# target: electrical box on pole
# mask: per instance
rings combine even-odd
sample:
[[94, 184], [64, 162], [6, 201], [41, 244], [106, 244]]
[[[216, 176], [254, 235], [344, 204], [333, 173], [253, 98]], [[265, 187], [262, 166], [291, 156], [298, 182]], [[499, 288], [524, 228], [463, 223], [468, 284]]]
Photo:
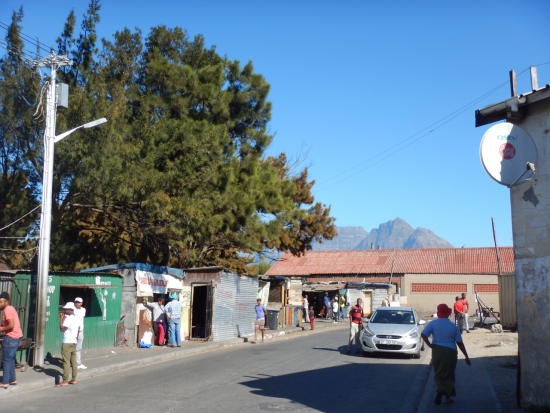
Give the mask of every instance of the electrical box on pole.
[[67, 84], [60, 83], [56, 84], [56, 104], [57, 108], [68, 109], [69, 89], [69, 85]]

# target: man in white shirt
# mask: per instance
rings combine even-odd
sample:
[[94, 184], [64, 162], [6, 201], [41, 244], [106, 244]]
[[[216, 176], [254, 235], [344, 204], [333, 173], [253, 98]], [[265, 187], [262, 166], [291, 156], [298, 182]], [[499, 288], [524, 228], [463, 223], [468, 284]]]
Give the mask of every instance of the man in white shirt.
[[79, 323], [80, 331], [78, 337], [76, 348], [76, 356], [77, 368], [82, 369], [87, 369], [87, 367], [81, 363], [81, 354], [84, 336], [83, 329], [84, 331], [84, 318], [86, 314], [86, 310], [83, 306], [83, 299], [77, 296], [74, 303], [75, 307], [74, 314]]
[[309, 319], [309, 308], [308, 295], [305, 295], [303, 299], [303, 303], [304, 311], [303, 309], [304, 315], [303, 313], [306, 323]]
[[339, 306], [338, 302], [336, 298], [334, 298], [332, 303], [333, 315], [333, 323], [337, 323], [338, 322], [339, 310]]
[[[55, 386], [67, 386], [70, 384], [76, 384], [77, 371], [76, 354], [76, 345], [78, 340], [79, 330], [79, 322], [74, 315], [75, 307], [73, 302], [68, 302], [63, 308], [66, 312], [60, 314], [60, 329], [63, 333], [62, 348], [63, 370], [63, 381]], [[72, 380], [68, 382], [71, 367], [72, 364]]]

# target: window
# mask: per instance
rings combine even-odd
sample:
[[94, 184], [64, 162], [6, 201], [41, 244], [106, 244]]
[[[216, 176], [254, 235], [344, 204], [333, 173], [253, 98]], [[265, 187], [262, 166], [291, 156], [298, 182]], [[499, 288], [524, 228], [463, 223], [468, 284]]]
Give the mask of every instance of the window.
[[369, 323], [376, 323], [399, 324], [415, 324], [413, 312], [404, 310], [378, 310], [371, 319]]

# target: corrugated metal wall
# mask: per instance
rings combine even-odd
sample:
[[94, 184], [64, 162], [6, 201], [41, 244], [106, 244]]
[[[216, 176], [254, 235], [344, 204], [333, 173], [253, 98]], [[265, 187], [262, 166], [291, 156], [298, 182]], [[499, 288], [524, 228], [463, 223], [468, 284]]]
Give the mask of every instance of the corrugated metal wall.
[[363, 295], [361, 290], [357, 289], [348, 289], [347, 292], [346, 302], [349, 303], [350, 308], [356, 305], [357, 301], [358, 298], [363, 299]]
[[373, 312], [375, 310], [382, 305], [382, 303], [385, 297], [388, 296], [388, 290], [386, 289], [374, 289], [372, 295], [372, 307]]
[[254, 309], [258, 293], [258, 279], [250, 277], [241, 277], [236, 274], [226, 273], [222, 273], [220, 283], [215, 286], [214, 297], [213, 330], [213, 341], [253, 334], [256, 314]]
[[291, 280], [290, 283], [289, 295], [289, 299], [288, 304], [292, 305], [293, 306], [301, 306], [303, 305], [302, 298], [302, 284], [301, 280]]
[[516, 301], [516, 289], [515, 274], [503, 274], [498, 277], [499, 299], [499, 304], [501, 323], [505, 328], [511, 328], [515, 326], [515, 321], [517, 320]]

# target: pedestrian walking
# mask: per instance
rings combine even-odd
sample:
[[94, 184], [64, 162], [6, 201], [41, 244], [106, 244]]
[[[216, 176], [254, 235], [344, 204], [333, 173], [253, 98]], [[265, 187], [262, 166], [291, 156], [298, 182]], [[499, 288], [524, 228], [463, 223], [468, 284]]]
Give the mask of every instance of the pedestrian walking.
[[83, 299], [80, 297], [76, 297], [74, 303], [75, 307], [74, 314], [79, 323], [79, 329], [80, 327], [76, 348], [76, 360], [78, 369], [87, 369], [87, 367], [82, 364], [82, 358], [81, 356], [84, 337], [84, 319], [86, 314], [86, 310], [83, 306]]
[[461, 301], [463, 305], [464, 310], [463, 315], [464, 320], [463, 321], [464, 325], [464, 329], [465, 329], [467, 333], [470, 333], [468, 321], [469, 317], [468, 310], [469, 312], [469, 303], [466, 297], [466, 293], [462, 293]]
[[148, 307], [152, 310], [152, 318], [155, 336], [155, 341], [158, 346], [162, 346], [164, 344], [166, 320], [164, 301], [164, 298], [160, 297], [155, 303], [148, 303], [146, 298], [143, 299], [143, 304]]
[[389, 296], [386, 296], [382, 302], [381, 306], [384, 307], [389, 307], [390, 305], [389, 300]]
[[339, 310], [338, 312], [339, 307], [337, 299], [336, 298], [334, 299], [333, 300], [332, 306], [333, 310], [332, 314], [333, 316], [333, 323], [337, 323], [338, 322], [338, 318]]
[[[76, 384], [76, 380], [78, 369], [77, 370], [76, 350], [80, 329], [79, 322], [77, 318], [74, 314], [76, 308], [73, 302], [67, 302], [63, 308], [65, 313], [60, 313], [60, 329], [63, 333], [62, 346], [63, 377], [63, 381], [55, 387], [66, 386], [70, 384]], [[72, 366], [72, 380], [68, 381], [71, 370]]]
[[329, 320], [330, 310], [330, 303], [329, 294], [327, 291], [325, 294], [324, 301], [325, 315], [325, 319]]
[[363, 328], [362, 320], [363, 314], [362, 299], [358, 298], [357, 303], [350, 311], [349, 320], [350, 318], [350, 332], [347, 353], [350, 354], [353, 341], [355, 344], [355, 352], [358, 353], [362, 350], [360, 344], [360, 333]]
[[[440, 405], [444, 395], [446, 399], [444, 404], [450, 404], [455, 402], [450, 397], [456, 396], [455, 383], [455, 373], [457, 362], [457, 345], [465, 357], [467, 366], [471, 366], [471, 362], [469, 358], [458, 327], [451, 322], [448, 318], [452, 313], [452, 309], [445, 304], [440, 304], [437, 308], [437, 319], [429, 323], [422, 331], [421, 336], [424, 341], [432, 350], [432, 362], [437, 393], [434, 403]], [[430, 344], [429, 337], [433, 335], [432, 341]]]
[[315, 316], [314, 307], [312, 306], [310, 306], [309, 313], [309, 318], [310, 322], [311, 330], [314, 330], [314, 324]]
[[455, 297], [454, 311], [455, 319], [455, 324], [458, 328], [461, 334], [462, 334], [463, 330], [463, 323], [464, 315], [463, 317], [464, 309], [462, 302], [461, 302], [459, 296]]
[[178, 301], [178, 297], [175, 293], [170, 296], [171, 300], [165, 307], [165, 312], [168, 319], [170, 332], [171, 347], [181, 347], [181, 319], [182, 307], [181, 302]]
[[0, 387], [7, 389], [11, 385], [17, 385], [15, 369], [15, 356], [22, 337], [22, 331], [20, 325], [20, 321], [17, 312], [13, 306], [9, 305], [10, 295], [6, 292], [2, 292], [0, 295], [0, 310], [3, 310], [2, 321], [2, 326], [0, 327], [0, 331], [5, 333], [2, 343], [2, 355], [1, 359], [3, 367], [3, 375]]
[[254, 340], [251, 342], [255, 344], [257, 341], [257, 336], [258, 330], [261, 330], [262, 339], [262, 343], [264, 342], [265, 320], [266, 314], [267, 316], [267, 312], [266, 307], [261, 304], [261, 300], [259, 297], [257, 300], [257, 304], [255, 307], [256, 315]]

